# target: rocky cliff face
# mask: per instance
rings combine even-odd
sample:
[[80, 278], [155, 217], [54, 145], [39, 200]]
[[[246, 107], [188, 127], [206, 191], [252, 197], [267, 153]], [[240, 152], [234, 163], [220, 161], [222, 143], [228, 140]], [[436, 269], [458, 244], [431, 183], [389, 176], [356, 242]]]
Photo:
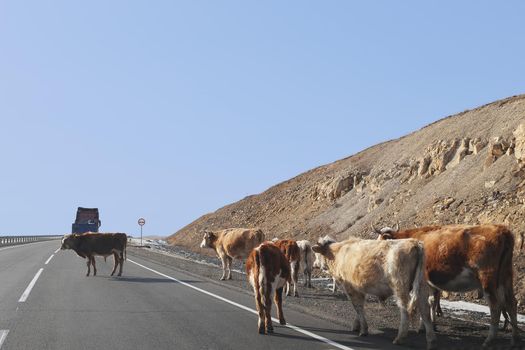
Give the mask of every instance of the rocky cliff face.
[[[348, 158], [314, 169], [273, 187], [258, 195], [248, 197], [204, 216], [168, 238], [170, 243], [197, 249], [203, 228], [215, 229], [239, 226], [260, 227], [271, 237], [283, 237], [317, 239], [320, 234], [331, 234], [340, 240], [352, 235], [371, 238], [370, 225], [392, 225], [398, 222], [402, 228], [432, 224], [459, 223], [475, 224], [490, 222], [508, 224], [516, 233], [525, 232], [525, 94], [499, 101], [443, 119], [404, 137], [377, 145]], [[516, 261], [521, 286], [525, 263], [519, 256]]]

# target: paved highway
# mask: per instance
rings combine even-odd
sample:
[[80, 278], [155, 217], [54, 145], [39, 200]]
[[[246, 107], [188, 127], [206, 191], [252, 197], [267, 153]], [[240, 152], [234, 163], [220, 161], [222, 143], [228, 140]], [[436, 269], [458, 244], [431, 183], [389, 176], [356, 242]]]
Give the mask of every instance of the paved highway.
[[98, 276], [85, 277], [86, 263], [72, 251], [57, 251], [60, 241], [48, 241], [0, 249], [0, 349], [65, 349], [279, 349], [380, 349], [394, 348], [389, 339], [372, 335], [362, 339], [339, 326], [293, 310], [284, 309], [285, 316], [291, 327], [284, 327], [274, 323], [275, 335], [264, 336], [257, 334], [257, 317], [254, 313], [254, 297], [183, 273], [174, 269], [143, 260], [128, 254], [122, 277], [109, 277], [114, 259], [109, 258], [106, 264], [101, 257], [97, 258]]

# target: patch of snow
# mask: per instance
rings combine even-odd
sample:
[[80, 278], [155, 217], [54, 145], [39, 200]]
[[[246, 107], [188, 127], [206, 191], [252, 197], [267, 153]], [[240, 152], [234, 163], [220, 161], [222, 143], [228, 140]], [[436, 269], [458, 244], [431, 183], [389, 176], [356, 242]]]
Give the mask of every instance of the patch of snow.
[[[475, 312], [483, 314], [489, 317], [490, 315], [490, 310], [488, 306], [468, 302], [464, 301], [450, 301], [441, 299], [440, 303], [441, 303], [442, 308], [446, 309], [456, 315], [463, 315], [467, 312]], [[517, 314], [518, 323], [525, 323], [525, 315]], [[502, 315], [500, 320], [504, 322], [504, 318]]]

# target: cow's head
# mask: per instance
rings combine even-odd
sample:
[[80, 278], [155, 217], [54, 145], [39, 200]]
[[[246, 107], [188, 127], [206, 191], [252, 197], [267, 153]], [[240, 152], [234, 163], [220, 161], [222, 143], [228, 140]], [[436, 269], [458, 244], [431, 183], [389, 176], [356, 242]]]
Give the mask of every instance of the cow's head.
[[200, 248], [213, 248], [213, 243], [216, 239], [217, 237], [215, 233], [214, 232], [205, 230], [204, 233], [203, 239], [200, 245]]
[[377, 240], [382, 240], [393, 239], [395, 234], [395, 233], [399, 231], [399, 223], [395, 223], [397, 224], [392, 228], [388, 226], [384, 227], [380, 229], [375, 228], [373, 224], [371, 224], [371, 227], [374, 233], [378, 235]]
[[314, 267], [320, 268], [322, 270], [327, 270], [328, 268], [326, 264], [326, 259], [332, 260], [334, 257], [330, 249], [329, 250], [330, 245], [336, 242], [334, 239], [327, 235], [325, 237], [319, 238], [317, 244], [313, 245], [311, 249], [315, 252], [316, 259], [314, 263]]
[[76, 243], [76, 235], [72, 234], [65, 234], [62, 240], [61, 246], [61, 250], [69, 249], [73, 249], [75, 247]]

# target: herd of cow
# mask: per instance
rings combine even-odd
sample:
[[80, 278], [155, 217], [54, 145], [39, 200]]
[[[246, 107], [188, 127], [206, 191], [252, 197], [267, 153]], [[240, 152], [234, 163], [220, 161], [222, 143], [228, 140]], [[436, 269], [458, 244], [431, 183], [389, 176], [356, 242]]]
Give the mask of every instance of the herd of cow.
[[[305, 276], [305, 286], [311, 286], [311, 274], [314, 265], [332, 274], [334, 282], [349, 297], [357, 315], [351, 328], [362, 336], [369, 334], [365, 316], [364, 307], [366, 295], [372, 295], [383, 301], [393, 295], [400, 310], [400, 324], [394, 344], [400, 344], [407, 337], [409, 318], [417, 309], [420, 317], [420, 329], [426, 332], [427, 348], [431, 349], [437, 347], [433, 324], [437, 315], [441, 315], [440, 300], [440, 291], [461, 292], [478, 290], [488, 303], [491, 321], [488, 335], [483, 345], [487, 347], [496, 336], [501, 314], [505, 319], [504, 329], [509, 323], [512, 329], [512, 346], [519, 341], [517, 318], [517, 303], [513, 288], [513, 255], [515, 240], [514, 235], [505, 225], [487, 225], [474, 226], [460, 225], [432, 226], [402, 230], [387, 227], [373, 231], [379, 236], [376, 240], [353, 238], [338, 242], [328, 236], [323, 237], [313, 246], [307, 240], [295, 241], [290, 239], [267, 241], [263, 232], [259, 229], [234, 228], [217, 231], [205, 231], [200, 248], [213, 248], [222, 262], [223, 272], [221, 280], [230, 279], [232, 259], [246, 259], [247, 278], [254, 290], [256, 306], [259, 315], [258, 330], [261, 334], [273, 332], [271, 313], [272, 297], [276, 305], [279, 322], [286, 325], [282, 308], [282, 293], [297, 296], [298, 273], [301, 269]], [[62, 241], [62, 249], [72, 249], [80, 256], [87, 259], [88, 277], [91, 265], [96, 276], [95, 255], [107, 257], [113, 254], [115, 261], [112, 276], [120, 264], [118, 276], [122, 275], [122, 268], [126, 253], [127, 235], [123, 233], [106, 234], [90, 233], [66, 235]]]
[[462, 292], [477, 290], [485, 298], [490, 309], [490, 326], [488, 335], [483, 344], [487, 346], [495, 339], [501, 314], [505, 319], [504, 329], [509, 323], [512, 329], [512, 346], [519, 341], [517, 318], [517, 303], [513, 288], [513, 253], [515, 241], [514, 235], [506, 226], [485, 224], [475, 226], [459, 225], [431, 226], [402, 230], [387, 227], [374, 231], [378, 236], [376, 240], [353, 238], [338, 242], [328, 236], [322, 237], [313, 247], [308, 241], [280, 240], [266, 241], [263, 232], [259, 229], [234, 228], [212, 232], [206, 230], [200, 248], [213, 248], [222, 262], [223, 270], [221, 280], [230, 279], [232, 259], [246, 259], [247, 278], [254, 290], [256, 306], [259, 315], [258, 330], [261, 334], [273, 332], [271, 313], [272, 297], [276, 305], [278, 318], [281, 324], [286, 324], [282, 309], [282, 299], [283, 289], [289, 296], [293, 287], [293, 294], [297, 296], [297, 276], [300, 268], [305, 275], [305, 285], [310, 285], [312, 267], [316, 265], [330, 273], [336, 285], [347, 294], [357, 314], [351, 328], [362, 336], [369, 334], [365, 316], [364, 307], [366, 295], [373, 295], [383, 301], [394, 295], [401, 314], [399, 329], [393, 344], [401, 344], [408, 334], [409, 316], [418, 310], [420, 318], [420, 329], [426, 332], [427, 348], [431, 349], [437, 347], [433, 324], [437, 315], [441, 315], [440, 300], [441, 291]]

